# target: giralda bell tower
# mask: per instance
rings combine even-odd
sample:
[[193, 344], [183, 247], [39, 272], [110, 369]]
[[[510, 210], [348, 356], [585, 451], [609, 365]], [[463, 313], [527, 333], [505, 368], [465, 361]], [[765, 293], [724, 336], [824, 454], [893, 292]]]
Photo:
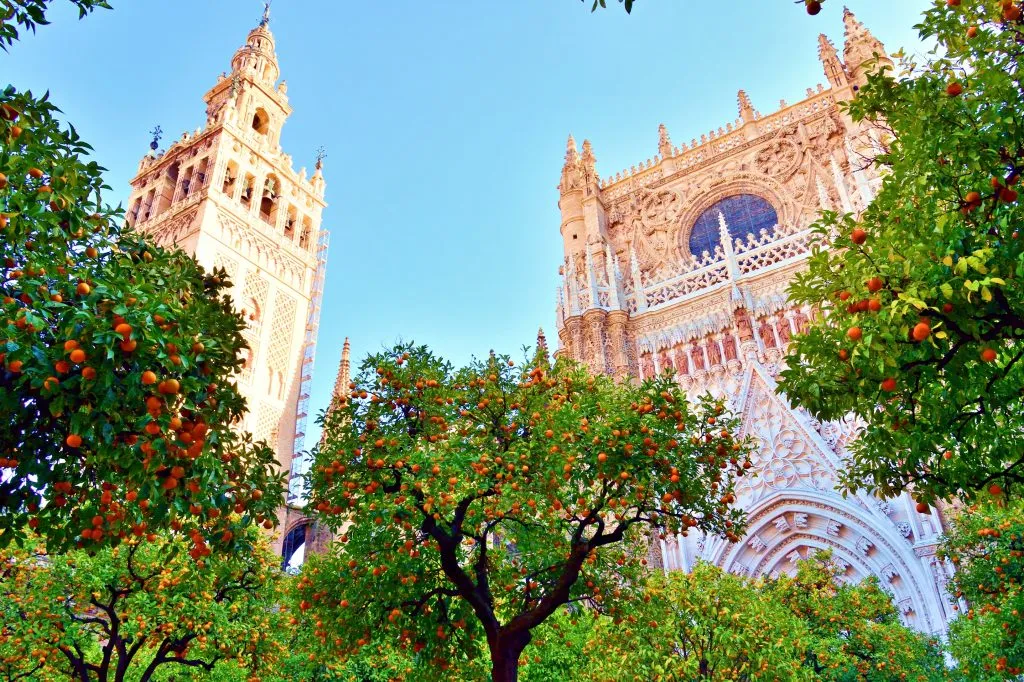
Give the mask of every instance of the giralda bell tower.
[[302, 448], [328, 237], [321, 227], [325, 187], [320, 156], [311, 178], [293, 169], [292, 158], [280, 148], [281, 129], [291, 112], [269, 25], [269, 3], [261, 21], [233, 56], [230, 74], [222, 74], [206, 95], [206, 126], [175, 140], [165, 152], [143, 156], [132, 182], [127, 221], [165, 246], [176, 246], [193, 255], [206, 269], [225, 268], [234, 286], [232, 296], [248, 324], [243, 334], [250, 345], [238, 383], [250, 409], [242, 428], [273, 445], [284, 472], [302, 466], [292, 458]]

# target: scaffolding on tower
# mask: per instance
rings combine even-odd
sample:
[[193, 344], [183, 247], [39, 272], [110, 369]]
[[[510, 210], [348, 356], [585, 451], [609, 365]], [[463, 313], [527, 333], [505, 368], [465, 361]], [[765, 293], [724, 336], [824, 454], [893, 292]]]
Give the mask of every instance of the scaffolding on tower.
[[306, 502], [304, 495], [304, 478], [309, 472], [312, 462], [310, 455], [304, 451], [311, 385], [324, 287], [330, 233], [326, 230], [321, 230], [317, 243], [317, 262], [312, 286], [310, 306], [306, 322], [300, 374], [299, 397], [296, 410], [295, 421], [296, 426], [290, 475], [288, 485], [288, 505], [303, 507]]

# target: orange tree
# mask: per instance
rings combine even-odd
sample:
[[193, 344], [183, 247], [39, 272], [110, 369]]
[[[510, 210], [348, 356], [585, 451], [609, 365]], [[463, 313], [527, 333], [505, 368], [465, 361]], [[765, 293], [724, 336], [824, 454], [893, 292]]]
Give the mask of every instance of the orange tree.
[[823, 239], [840, 248], [817, 248], [789, 291], [793, 301], [814, 305], [824, 313], [794, 344], [780, 387], [790, 398], [824, 420], [854, 414], [865, 422], [844, 475], [848, 488], [869, 487], [889, 496], [912, 486], [921, 503], [989, 488], [996, 494], [1024, 482], [1024, 247], [1018, 232], [1024, 214], [1016, 189], [1024, 155], [1024, 103], [1019, 44], [1024, 38], [1019, 4], [994, 0], [954, 2], [941, 1], [926, 13], [919, 28], [923, 38], [938, 42], [940, 54], [918, 64], [903, 60], [903, 77], [875, 76], [848, 107], [853, 119], [874, 122], [885, 147], [874, 160], [885, 176], [879, 195], [858, 218], [826, 213], [818, 225]]
[[950, 679], [938, 642], [929, 639], [902, 624], [890, 595], [881, 589], [876, 578], [871, 577], [856, 584], [847, 583], [840, 577], [843, 572], [832, 560], [830, 553], [821, 553], [800, 563], [795, 576], [782, 575], [779, 579], [765, 582], [761, 592], [785, 608], [802, 621], [807, 634], [805, 640], [805, 664], [813, 673], [812, 679], [839, 682], [858, 680], [865, 682], [886, 682], [898, 680], [929, 682]]
[[237, 435], [231, 428], [246, 407], [231, 378], [238, 369], [242, 321], [232, 310], [223, 273], [206, 273], [185, 253], [162, 249], [119, 227], [120, 214], [101, 203], [102, 167], [84, 157], [91, 149], [57, 120], [55, 107], [49, 101], [7, 88], [0, 95], [0, 415], [0, 547], [33, 529], [44, 536], [50, 550], [115, 543], [131, 533], [143, 537], [151, 530], [167, 526], [192, 532], [195, 556], [205, 555], [213, 544], [232, 546], [240, 528], [255, 520], [270, 524], [283, 490], [272, 451]]
[[442, 666], [455, 657], [474, 655], [481, 637], [487, 644], [494, 681], [516, 680], [519, 660], [535, 629], [566, 603], [583, 603], [613, 615], [636, 592], [636, 577], [646, 561], [634, 542], [652, 526], [680, 531], [693, 527], [737, 540], [743, 515], [732, 508], [734, 478], [747, 467], [748, 448], [733, 438], [736, 421], [709, 399], [690, 407], [674, 382], [661, 378], [636, 386], [589, 374], [584, 367], [561, 360], [551, 369], [541, 353], [520, 370], [506, 357], [491, 356], [458, 371], [423, 348], [403, 345], [365, 360], [349, 398], [324, 419], [325, 441], [315, 455], [309, 504], [342, 534], [329, 555], [311, 560], [300, 581], [301, 608], [313, 611], [322, 640], [336, 643], [339, 655], [349, 655], [384, 630], [408, 646], [424, 660]]
[[950, 532], [942, 547], [942, 554], [958, 568], [951, 582], [956, 596], [966, 601], [970, 609], [950, 624], [950, 651], [969, 680], [1015, 680], [1024, 672], [1024, 504], [1019, 500], [1004, 505], [999, 501], [986, 500], [968, 508], [953, 517]]
[[284, 646], [270, 634], [279, 630], [286, 615], [278, 609], [281, 576], [278, 560], [259, 538], [259, 531], [251, 530], [249, 539], [256, 549], [242, 553], [219, 553], [198, 562], [187, 556], [188, 539], [178, 534], [147, 543], [132, 538], [116, 548], [48, 554], [40, 546], [0, 549], [0, 612], [4, 617], [0, 639], [0, 660], [7, 664], [8, 681], [16, 680], [19, 669], [26, 680], [61, 679], [79, 682], [147, 682], [161, 678], [163, 669], [212, 671], [226, 663], [234, 663], [256, 675], [284, 656]]
[[809, 637], [804, 623], [779, 602], [747, 580], [724, 572], [713, 566], [701, 562], [688, 574], [678, 572], [652, 578], [642, 598], [618, 626], [605, 622], [598, 626], [589, 644], [593, 661], [589, 667], [593, 671], [587, 679], [618, 682], [675, 681], [689, 680], [802, 682], [816, 679], [804, 665], [804, 655]]

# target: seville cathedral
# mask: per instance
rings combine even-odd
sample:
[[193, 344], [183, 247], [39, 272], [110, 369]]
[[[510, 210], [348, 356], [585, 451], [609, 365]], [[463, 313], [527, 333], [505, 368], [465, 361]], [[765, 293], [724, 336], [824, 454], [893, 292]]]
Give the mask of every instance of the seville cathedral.
[[[838, 104], [855, 96], [876, 56], [891, 65], [881, 43], [847, 10], [842, 56], [824, 34], [819, 39], [819, 54], [828, 85], [808, 90], [804, 100], [763, 116], [740, 90], [738, 120], [687, 145], [675, 146], [662, 125], [657, 156], [604, 180], [597, 175], [594, 150], [587, 140], [580, 151], [570, 136], [559, 188], [564, 257], [557, 305], [558, 353], [587, 363], [594, 371], [641, 379], [670, 370], [693, 398], [709, 390], [742, 415], [743, 430], [760, 444], [754, 459], [756, 477], [745, 478], [737, 497], [749, 516], [749, 534], [736, 545], [714, 537], [666, 537], [655, 542], [651, 552], [663, 570], [688, 569], [701, 559], [740, 575], [758, 576], [794, 571], [798, 560], [829, 548], [851, 582], [873, 574], [893, 596], [905, 621], [921, 631], [942, 634], [954, 605], [944, 588], [949, 568], [935, 557], [944, 522], [937, 509], [921, 515], [908, 496], [886, 501], [860, 493], [843, 498], [833, 487], [857, 425], [849, 422], [820, 423], [776, 394], [776, 380], [789, 338], [803, 328], [813, 311], [790, 306], [785, 287], [809, 255], [810, 227], [821, 209], [858, 212], [871, 200], [881, 180], [864, 159], [883, 143], [873, 131], [845, 117]], [[283, 469], [299, 475], [307, 465], [301, 457], [329, 235], [321, 228], [325, 183], [320, 159], [309, 178], [280, 147], [281, 128], [291, 112], [278, 64], [268, 11], [207, 94], [205, 126], [141, 160], [128, 203], [128, 222], [161, 242], [187, 250], [206, 268], [224, 268], [234, 286], [232, 294], [248, 324], [243, 334], [251, 346], [238, 382], [251, 410], [242, 428], [274, 445]], [[299, 545], [316, 552], [330, 537], [301, 514], [300, 488], [293, 485], [277, 545], [286, 562]], [[349, 356], [346, 342], [335, 392], [347, 391]]]
[[756, 477], [746, 477], [737, 491], [737, 504], [749, 514], [748, 536], [735, 545], [716, 537], [668, 537], [656, 541], [651, 551], [661, 568], [689, 570], [695, 561], [705, 560], [737, 575], [758, 576], [796, 571], [796, 562], [817, 551], [830, 550], [849, 581], [874, 574], [893, 596], [905, 622], [924, 632], [942, 634], [955, 612], [945, 586], [949, 567], [934, 556], [944, 523], [939, 511], [920, 514], [908, 495], [885, 501], [861, 492], [844, 498], [835, 489], [838, 472], [857, 427], [849, 421], [820, 423], [776, 393], [776, 380], [791, 335], [803, 329], [813, 311], [788, 304], [787, 285], [810, 255], [811, 227], [821, 209], [857, 213], [871, 200], [881, 180], [867, 161], [882, 143], [875, 131], [844, 116], [838, 104], [854, 97], [877, 61], [892, 66], [882, 44], [846, 9], [843, 55], [824, 34], [819, 37], [818, 53], [828, 85], [807, 90], [804, 100], [762, 116], [742, 90], [738, 95], [739, 119], [686, 145], [674, 146], [664, 125], [659, 130], [658, 155], [610, 178], [599, 177], [592, 143], [584, 140], [581, 151], [570, 136], [559, 188], [564, 258], [557, 305], [559, 352], [614, 376], [644, 378], [671, 371], [692, 398], [709, 391], [742, 416], [742, 430], [759, 444], [753, 460]]

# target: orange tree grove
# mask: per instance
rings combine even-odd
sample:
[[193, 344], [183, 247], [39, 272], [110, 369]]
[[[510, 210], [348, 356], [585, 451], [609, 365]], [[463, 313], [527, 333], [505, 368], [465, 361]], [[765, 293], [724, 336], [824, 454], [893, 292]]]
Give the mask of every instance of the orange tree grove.
[[949, 650], [968, 680], [982, 681], [1017, 680], [1024, 672], [1024, 503], [1018, 499], [1005, 504], [998, 500], [984, 500], [953, 515], [950, 532], [942, 547], [942, 554], [958, 568], [952, 580], [953, 593], [967, 604], [968, 610], [951, 624]]
[[748, 447], [734, 438], [737, 421], [709, 399], [690, 407], [674, 382], [662, 377], [637, 386], [589, 374], [586, 368], [561, 360], [551, 368], [542, 352], [520, 369], [507, 357], [493, 355], [458, 371], [423, 347], [404, 345], [366, 359], [349, 392], [324, 419], [324, 438], [311, 473], [310, 507], [341, 532], [330, 554], [310, 560], [300, 581], [301, 609], [310, 611], [321, 639], [334, 645], [338, 656], [350, 655], [385, 631], [429, 664], [444, 668], [448, 661], [475, 655], [480, 641], [486, 642], [494, 681], [516, 680], [520, 658], [535, 629], [565, 604], [581, 604], [615, 616], [635, 593], [646, 559], [636, 543], [651, 527], [683, 532], [689, 527], [738, 539], [744, 517], [732, 507], [734, 479], [748, 468]]
[[248, 531], [252, 552], [219, 553], [198, 562], [187, 555], [188, 539], [179, 534], [163, 535], [151, 543], [132, 538], [117, 547], [47, 554], [40, 544], [0, 551], [0, 680], [71, 680], [75, 682], [148, 682], [164, 678], [166, 669], [178, 676], [189, 670], [210, 672], [225, 665], [245, 669], [253, 680], [287, 654], [280, 640], [270, 636], [282, 628], [286, 614], [279, 609], [282, 576], [277, 559], [254, 529]]
[[1018, 234], [1024, 214], [1016, 189], [1024, 157], [1024, 95], [1019, 46], [1024, 37], [1019, 4], [994, 0], [942, 1], [926, 12], [918, 29], [925, 40], [936, 41], [938, 53], [918, 65], [902, 59], [903, 76], [875, 75], [848, 106], [852, 118], [876, 124], [883, 147], [873, 160], [885, 177], [879, 194], [859, 217], [825, 214], [818, 226], [823, 241], [790, 289], [791, 299], [824, 311], [805, 334], [796, 337], [780, 387], [790, 398], [824, 420], [855, 414], [864, 424], [843, 477], [848, 488], [867, 487], [888, 496], [912, 487], [921, 506], [948, 496], [972, 497], [978, 490], [1007, 494], [1024, 479], [1024, 245]]
[[206, 554], [213, 545], [232, 546], [240, 528], [255, 521], [271, 524], [283, 490], [273, 453], [231, 430], [246, 407], [232, 380], [243, 344], [241, 318], [233, 312], [223, 273], [206, 273], [185, 253], [162, 249], [119, 227], [120, 214], [101, 203], [102, 167], [84, 157], [90, 150], [71, 127], [63, 128], [50, 101], [8, 88], [0, 92], [0, 412], [0, 547], [34, 529], [53, 551], [75, 546], [97, 547], [167, 526], [191, 532], [195, 556]]

